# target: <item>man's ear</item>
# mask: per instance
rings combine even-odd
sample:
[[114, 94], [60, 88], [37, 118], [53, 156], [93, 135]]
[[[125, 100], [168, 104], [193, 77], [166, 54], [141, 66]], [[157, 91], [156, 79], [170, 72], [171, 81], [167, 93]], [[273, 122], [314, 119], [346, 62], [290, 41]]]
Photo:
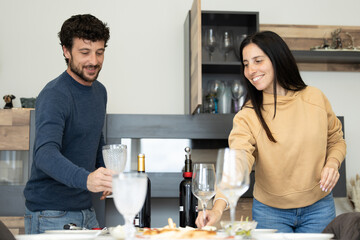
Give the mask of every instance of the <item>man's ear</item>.
[[62, 48], [63, 50], [63, 54], [65, 58], [70, 59], [71, 55], [69, 48], [68, 50], [63, 44]]
[[5, 100], [6, 95], [2, 97], [4, 98], [3, 99]]

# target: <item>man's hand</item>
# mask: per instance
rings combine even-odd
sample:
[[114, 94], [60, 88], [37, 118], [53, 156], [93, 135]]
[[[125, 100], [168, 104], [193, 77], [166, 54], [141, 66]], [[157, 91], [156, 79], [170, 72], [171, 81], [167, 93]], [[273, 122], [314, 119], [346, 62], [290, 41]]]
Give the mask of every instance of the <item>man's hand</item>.
[[96, 170], [88, 175], [87, 183], [87, 187], [89, 191], [94, 192], [112, 192], [112, 175], [116, 173], [115, 172], [109, 169], [108, 169], [101, 167]]
[[113, 193], [109, 191], [104, 191], [101, 197], [100, 196], [100, 200], [105, 200], [107, 196], [111, 195]]
[[339, 179], [340, 175], [338, 169], [339, 168], [338, 161], [335, 159], [329, 158], [326, 163], [324, 167], [321, 172], [320, 188], [324, 191], [326, 192], [328, 191], [332, 191], [332, 190], [336, 184]]

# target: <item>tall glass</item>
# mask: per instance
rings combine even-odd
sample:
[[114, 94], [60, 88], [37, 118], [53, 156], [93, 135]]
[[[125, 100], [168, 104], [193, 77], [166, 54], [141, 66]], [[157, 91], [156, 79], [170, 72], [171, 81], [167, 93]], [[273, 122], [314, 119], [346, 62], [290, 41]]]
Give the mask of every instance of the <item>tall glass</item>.
[[240, 197], [248, 190], [249, 186], [249, 174], [248, 163], [245, 151], [226, 148], [224, 149], [219, 149], [217, 159], [217, 172], [216, 176], [217, 180], [216, 184], [218, 190], [226, 196], [229, 202], [230, 208], [230, 214], [232, 225], [231, 231], [231, 235], [235, 235], [234, 225], [235, 219], [235, 211], [237, 203]]
[[214, 196], [216, 192], [216, 188], [215, 184], [216, 180], [214, 164], [199, 163], [195, 163], [193, 168], [192, 185], [192, 192], [201, 202], [203, 209], [203, 213], [204, 225], [206, 225], [206, 214], [207, 204], [210, 199]]
[[104, 145], [102, 149], [103, 157], [106, 168], [110, 169], [116, 172], [117, 174], [124, 171], [127, 159], [127, 146], [122, 144], [113, 144], [109, 145]]
[[147, 190], [147, 182], [148, 182], [146, 174], [132, 173], [122, 173], [113, 176], [113, 198], [117, 209], [123, 216], [125, 220], [124, 232], [125, 232], [125, 240], [134, 239], [136, 230], [133, 224], [133, 221], [136, 215], [141, 209], [144, 203], [145, 198]]

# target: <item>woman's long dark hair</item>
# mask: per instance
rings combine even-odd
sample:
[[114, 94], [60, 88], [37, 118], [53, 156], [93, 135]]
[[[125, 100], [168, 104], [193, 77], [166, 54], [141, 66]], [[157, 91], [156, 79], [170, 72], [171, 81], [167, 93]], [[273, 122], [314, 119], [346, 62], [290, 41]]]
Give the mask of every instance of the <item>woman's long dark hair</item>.
[[[241, 72], [244, 78], [243, 51], [244, 48], [251, 43], [256, 44], [270, 59], [273, 66], [275, 78], [273, 82], [274, 102], [274, 119], [276, 115], [277, 95], [277, 83], [284, 89], [294, 91], [299, 91], [303, 89], [307, 86], [302, 79], [299, 72], [295, 59], [287, 45], [281, 37], [275, 33], [270, 31], [264, 31], [262, 32], [258, 32], [244, 39], [240, 46], [240, 58], [242, 71]], [[270, 141], [277, 142], [273, 136], [262, 115], [261, 110], [263, 107], [263, 92], [258, 90], [248, 81], [246, 81], [247, 94], [245, 102], [250, 100], [257, 115]]]

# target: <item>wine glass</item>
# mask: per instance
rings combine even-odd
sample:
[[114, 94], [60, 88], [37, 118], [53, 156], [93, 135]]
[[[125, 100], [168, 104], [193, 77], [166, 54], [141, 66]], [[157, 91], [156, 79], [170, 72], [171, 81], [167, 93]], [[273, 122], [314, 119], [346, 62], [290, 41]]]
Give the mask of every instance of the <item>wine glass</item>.
[[230, 206], [231, 228], [231, 235], [235, 235], [234, 223], [235, 221], [235, 209], [238, 201], [241, 196], [248, 190], [249, 186], [249, 173], [248, 164], [245, 151], [226, 148], [224, 149], [219, 149], [217, 159], [217, 172], [216, 176], [217, 180], [216, 183], [218, 191], [225, 195], [227, 198]]
[[231, 31], [224, 31], [222, 35], [221, 42], [221, 48], [222, 52], [224, 52], [225, 61], [227, 61], [228, 55], [231, 50], [233, 50], [234, 45], [233, 42], [233, 36]]
[[205, 37], [204, 41], [205, 47], [208, 51], [209, 53], [209, 57], [210, 61], [212, 61], [213, 53], [215, 50], [217, 46], [217, 42], [215, 30], [212, 28], [207, 28], [205, 32]]
[[133, 239], [136, 231], [134, 226], [133, 221], [136, 215], [141, 209], [144, 203], [145, 198], [147, 190], [147, 184], [148, 182], [146, 174], [142, 173], [137, 173], [129, 172], [127, 173], [121, 173], [113, 176], [112, 182], [113, 186], [113, 198], [117, 209], [123, 216], [125, 220], [124, 232], [126, 240]]
[[116, 172], [117, 174], [124, 171], [127, 159], [127, 146], [122, 144], [113, 144], [109, 145], [104, 145], [102, 149], [103, 157], [106, 168], [110, 169]]
[[195, 163], [193, 168], [192, 185], [192, 192], [201, 202], [203, 209], [203, 213], [204, 225], [206, 225], [206, 216], [207, 202], [214, 196], [216, 192], [215, 185], [216, 180], [214, 164], [199, 163]]
[[247, 36], [247, 34], [240, 34], [242, 35], [238, 35], [236, 36], [235, 53], [238, 59], [240, 60], [240, 46], [242, 42]]
[[240, 80], [234, 80], [231, 87], [232, 95], [232, 96], [234, 100], [234, 112], [237, 113], [240, 109], [243, 103], [240, 99], [243, 100], [243, 98], [242, 98], [245, 94], [245, 89], [241, 83]]

